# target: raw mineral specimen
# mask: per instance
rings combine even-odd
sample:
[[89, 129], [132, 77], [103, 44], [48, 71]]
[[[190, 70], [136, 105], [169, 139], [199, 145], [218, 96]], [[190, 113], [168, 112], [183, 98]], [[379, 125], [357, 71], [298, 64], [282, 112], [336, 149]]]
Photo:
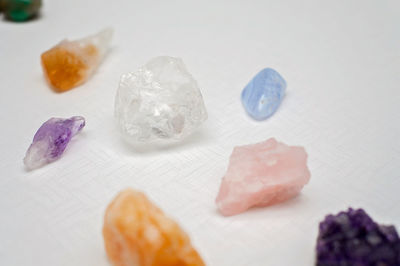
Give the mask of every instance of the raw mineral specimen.
[[132, 143], [149, 142], [156, 140], [179, 140], [190, 134], [207, 119], [207, 113], [204, 104], [201, 92], [196, 82], [186, 68], [182, 59], [165, 56], [161, 56], [151, 60], [145, 65], [136, 71], [123, 75], [120, 82], [115, 101], [115, 116], [120, 130], [125, 138]]
[[8, 20], [15, 21], [19, 22], [26, 21], [33, 18], [38, 15], [38, 13], [42, 4], [42, 0], [0, 0], [0, 10], [4, 11], [5, 16]]
[[367, 214], [364, 210], [360, 209], [355, 210], [350, 208], [345, 212], [341, 212], [336, 215], [329, 215], [320, 223], [316, 249], [317, 253], [317, 260], [316, 265], [321, 266], [332, 266], [336, 265], [347, 266], [400, 266], [400, 240], [398, 235], [394, 226], [386, 226], [375, 223]]
[[103, 233], [105, 244], [105, 248], [109, 258], [113, 265], [118, 266], [196, 266], [205, 265], [200, 256], [192, 246], [189, 238], [185, 232], [172, 220], [166, 216], [161, 210], [148, 200], [144, 194], [131, 189], [127, 189], [119, 193], [106, 210], [104, 221]]
[[222, 181], [216, 201], [218, 207], [221, 213], [226, 216], [238, 214], [253, 206], [266, 206], [281, 202], [296, 196], [310, 179], [310, 173], [307, 167], [307, 155], [303, 147], [291, 146], [278, 142], [273, 137], [266, 141], [259, 143], [245, 146], [235, 147], [231, 156], [227, 172]]
[[110, 44], [113, 32], [111, 29], [106, 29], [94, 35], [78, 40], [71, 41], [67, 40], [64, 40], [52, 48], [41, 55], [41, 58], [44, 74], [47, 80], [53, 89], [58, 92], [61, 92], [69, 90], [85, 82], [93, 73], [100, 64], [108, 49]]
[[269, 68], [265, 68], [258, 73], [246, 86], [243, 90], [241, 96], [242, 103], [245, 109], [250, 116], [257, 120], [262, 120], [266, 119], [276, 112], [284, 96], [286, 88], [286, 83], [279, 73], [273, 69]]
[[38, 168], [56, 160], [61, 156], [70, 140], [85, 126], [85, 119], [79, 116], [75, 116], [68, 119], [58, 118], [51, 118], [42, 125], [36, 133], [24, 159], [24, 163], [28, 170]]

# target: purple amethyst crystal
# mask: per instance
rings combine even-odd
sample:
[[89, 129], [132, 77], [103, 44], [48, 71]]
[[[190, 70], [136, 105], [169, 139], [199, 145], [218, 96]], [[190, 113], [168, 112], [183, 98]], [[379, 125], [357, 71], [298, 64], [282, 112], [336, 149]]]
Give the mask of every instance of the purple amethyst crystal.
[[58, 118], [52, 118], [45, 122], [39, 129], [34, 136], [33, 141], [26, 153], [24, 160], [24, 164], [29, 170], [37, 168], [56, 160], [61, 156], [70, 140], [85, 126], [85, 119], [80, 116], [75, 116], [68, 119]]
[[361, 209], [356, 210], [349, 208], [348, 212], [341, 212], [336, 215], [329, 215], [320, 223], [316, 249], [317, 253], [317, 261], [316, 265], [321, 266], [400, 266], [400, 240], [398, 235], [394, 226], [384, 226], [376, 223]]

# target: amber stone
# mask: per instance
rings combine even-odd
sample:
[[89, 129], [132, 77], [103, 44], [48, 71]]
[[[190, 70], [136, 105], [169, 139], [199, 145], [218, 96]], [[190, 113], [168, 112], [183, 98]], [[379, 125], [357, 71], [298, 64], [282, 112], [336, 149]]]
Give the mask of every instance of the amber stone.
[[[43, 53], [41, 57], [43, 69], [47, 80], [55, 91], [60, 92], [68, 90], [81, 84], [87, 79], [89, 67], [82, 56], [61, 46], [55, 46], [55, 47]], [[97, 48], [92, 45], [90, 45], [81, 50], [86, 56], [95, 56]]]
[[142, 193], [131, 189], [127, 189], [119, 193], [108, 207], [105, 214], [103, 232], [106, 251], [110, 260], [114, 266], [198, 266], [205, 265], [200, 256], [192, 246], [189, 237], [179, 226], [176, 222], [169, 218]]

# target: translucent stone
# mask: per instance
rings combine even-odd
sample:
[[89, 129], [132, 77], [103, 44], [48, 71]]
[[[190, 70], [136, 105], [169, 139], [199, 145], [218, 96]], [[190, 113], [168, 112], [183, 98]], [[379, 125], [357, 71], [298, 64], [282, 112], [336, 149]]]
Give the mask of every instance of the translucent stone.
[[278, 72], [273, 69], [269, 68], [265, 68], [258, 73], [246, 86], [243, 90], [241, 96], [242, 103], [245, 109], [249, 115], [253, 118], [257, 120], [262, 120], [266, 119], [274, 114], [280, 105], [284, 97], [286, 88], [286, 82]]
[[116, 198], [111, 202], [106, 211], [104, 221], [103, 233], [106, 251], [112, 265], [117, 266], [202, 266], [205, 265], [198, 253], [193, 247], [187, 234], [180, 228], [178, 224], [168, 217], [142, 193], [131, 189], [126, 189], [118, 194]]
[[47, 121], [38, 129], [28, 150], [24, 159], [24, 163], [28, 170], [38, 168], [56, 160], [62, 155], [65, 149], [72, 138], [74, 136], [85, 126], [85, 119], [79, 115], [68, 119], [60, 118], [52, 118]]
[[124, 137], [132, 143], [153, 141], [158, 140], [179, 140], [187, 136], [197, 129], [207, 118], [207, 114], [200, 90], [196, 82], [186, 68], [182, 59], [165, 56], [154, 58], [145, 65], [134, 72], [129, 73], [122, 76], [120, 82], [115, 101], [115, 116], [119, 127]]
[[307, 154], [303, 147], [291, 146], [278, 142], [273, 138], [266, 141], [259, 143], [237, 147], [235, 147], [230, 158], [228, 169], [222, 181], [216, 201], [219, 211], [226, 216], [238, 214], [253, 206], [263, 207], [282, 202], [296, 196], [310, 179], [310, 174], [307, 164]]
[[113, 29], [106, 29], [94, 35], [78, 40], [71, 41], [67, 40], [64, 40], [49, 50], [43, 53], [41, 57], [44, 74], [47, 80], [53, 89], [58, 92], [69, 90], [84, 83], [94, 72], [100, 64], [106, 53], [109, 47], [113, 33]]

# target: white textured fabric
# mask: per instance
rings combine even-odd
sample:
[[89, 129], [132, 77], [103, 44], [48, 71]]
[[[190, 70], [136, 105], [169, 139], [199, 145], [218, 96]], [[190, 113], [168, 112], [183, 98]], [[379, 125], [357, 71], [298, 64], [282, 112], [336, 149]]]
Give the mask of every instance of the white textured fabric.
[[[313, 265], [315, 244], [319, 221], [328, 213], [335, 213], [350, 206], [363, 208], [379, 222], [395, 224], [400, 230], [400, 195], [399, 190], [400, 140], [399, 90], [400, 78], [400, 1], [280, 1], [160, 1], [52, 0], [44, 1], [42, 18], [28, 23], [13, 23], [0, 20], [0, 76], [1, 88], [0, 191], [0, 265], [46, 265], [103, 266], [109, 265], [104, 251], [101, 232], [104, 210], [112, 198], [123, 188], [132, 187], [143, 191], [186, 230], [207, 264], [215, 266]], [[133, 150], [121, 140], [113, 118], [114, 99], [121, 74], [135, 70], [159, 54], [181, 57], [201, 88], [209, 117], [199, 131], [180, 144], [156, 150]], [[272, 136], [288, 144], [304, 146], [309, 155], [310, 182], [296, 199], [280, 205], [254, 210], [232, 217], [223, 217], [217, 211], [214, 201], [233, 146], [259, 142]], [[111, 50], [92, 78], [84, 85], [62, 94], [54, 93], [46, 84], [40, 65], [40, 54], [64, 38], [75, 39], [90, 34], [110, 25], [115, 31]], [[88, 122], [83, 131], [73, 139], [60, 160], [29, 173], [24, 171], [22, 160], [34, 134], [41, 124], [51, 117], [69, 117], [82, 114]], [[287, 93], [277, 113], [265, 122], [255, 122], [247, 116], [240, 102], [240, 91], [256, 73], [264, 67], [272, 67], [282, 74], [288, 84]]]

